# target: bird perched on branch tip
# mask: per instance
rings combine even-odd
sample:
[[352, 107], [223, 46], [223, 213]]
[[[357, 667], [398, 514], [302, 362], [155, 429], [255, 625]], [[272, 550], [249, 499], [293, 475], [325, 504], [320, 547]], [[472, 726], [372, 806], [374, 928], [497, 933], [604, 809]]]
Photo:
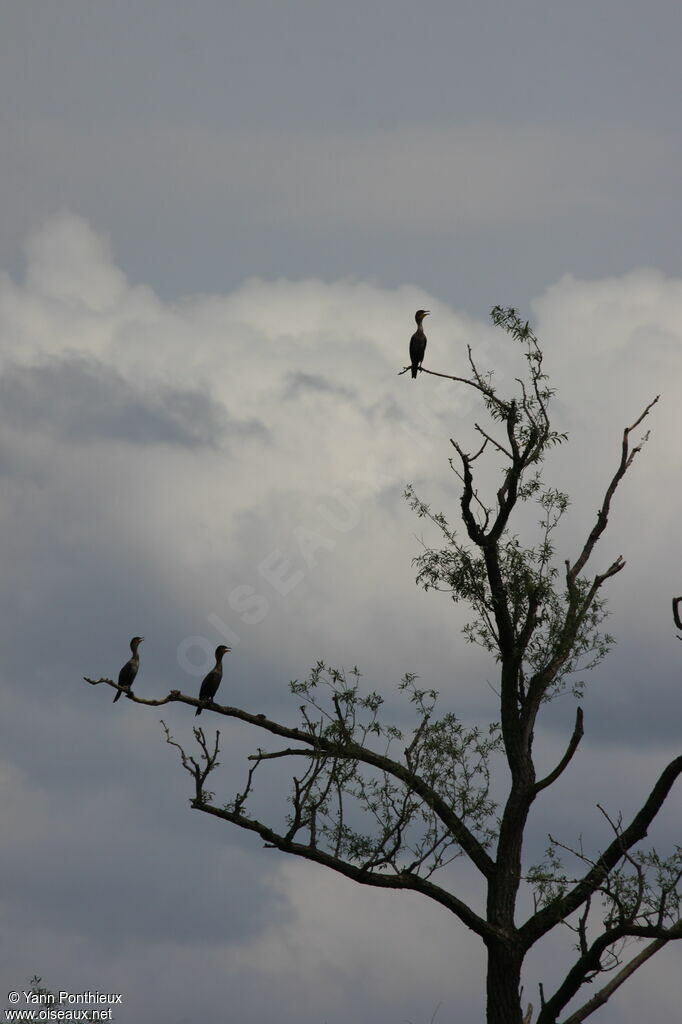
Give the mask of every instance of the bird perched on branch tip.
[[[139, 668], [139, 659], [138, 648], [140, 643], [144, 641], [144, 637], [135, 637], [131, 638], [130, 645], [132, 655], [128, 662], [121, 668], [118, 679], [118, 685], [125, 688], [128, 693], [130, 692]], [[123, 690], [118, 690], [113, 700], [114, 703], [122, 696]]]
[[411, 374], [414, 380], [417, 376], [418, 370], [421, 366], [425, 352], [427, 340], [423, 329], [422, 322], [425, 316], [429, 315], [430, 311], [424, 310], [418, 310], [415, 314], [415, 318], [417, 325], [417, 329], [411, 337], [409, 351], [411, 363]]
[[[216, 648], [215, 654], [216, 664], [205, 677], [202, 682], [199, 695], [199, 700], [205, 703], [211, 703], [213, 700], [221, 683], [223, 670], [222, 661], [224, 654], [230, 652], [231, 648], [225, 645], [221, 645]], [[201, 706], [196, 709], [195, 716], [201, 713], [202, 708]]]

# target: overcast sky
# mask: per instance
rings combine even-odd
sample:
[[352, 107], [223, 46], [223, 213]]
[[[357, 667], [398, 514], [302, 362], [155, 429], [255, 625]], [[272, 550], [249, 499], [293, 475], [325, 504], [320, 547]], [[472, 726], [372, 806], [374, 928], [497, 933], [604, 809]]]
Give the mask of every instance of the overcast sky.
[[[400, 718], [397, 683], [406, 670], [441, 691], [443, 710], [483, 723], [495, 718], [494, 666], [462, 641], [466, 610], [415, 587], [412, 560], [431, 536], [401, 498], [406, 483], [456, 520], [459, 489], [448, 467], [450, 436], [469, 442], [479, 411], [471, 395], [435, 378], [400, 376], [417, 307], [429, 308], [427, 365], [446, 373], [462, 373], [468, 342], [505, 387], [520, 367], [486, 314], [494, 303], [514, 304], [534, 323], [555, 386], [557, 426], [571, 437], [547, 462], [547, 479], [573, 496], [559, 555], [573, 558], [618, 461], [622, 430], [658, 392], [649, 442], [622, 486], [595, 569], [623, 553], [628, 566], [607, 588], [616, 650], [595, 674], [585, 702], [586, 736], [574, 766], [536, 808], [529, 838], [529, 863], [551, 830], [570, 843], [581, 833], [598, 848], [609, 839], [595, 802], [631, 816], [666, 763], [680, 752], [680, 648], [670, 616], [670, 597], [681, 592], [679, 395], [682, 378], [682, 208], [679, 197], [682, 8], [666, 0], [604, 0], [594, 3], [319, 2], [6, 0], [0, 7], [0, 525], [3, 541], [0, 904], [2, 998], [38, 973], [49, 987], [122, 992], [118, 1024], [185, 1024], [276, 1020], [283, 1024], [391, 1024], [482, 1020], [484, 965], [481, 944], [441, 910], [413, 896], [376, 893], [287, 858], [189, 808], [190, 781], [163, 740], [159, 714], [82, 683], [82, 676], [117, 675], [134, 634], [145, 635], [137, 690], [146, 695], [196, 691], [217, 643], [231, 643], [222, 695], [249, 710], [295, 720], [287, 685], [319, 660], [359, 669]], [[595, 1019], [613, 1024], [671, 1024], [682, 998], [678, 948], [652, 959]], [[222, 803], [244, 779], [245, 757], [263, 738], [220, 719], [225, 746]], [[539, 761], [551, 767], [570, 734], [575, 705], [566, 697], [550, 707], [538, 736]], [[529, 961], [525, 984], [531, 1001], [571, 946], [566, 937]], [[682, 798], [678, 786], [652, 834], [664, 852], [679, 840]], [[163, 716], [178, 739], [191, 742], [192, 712], [170, 705]], [[297, 585], [284, 594], [267, 569], [284, 561]], [[452, 878], [474, 902], [481, 897], [471, 875], [458, 867]]]

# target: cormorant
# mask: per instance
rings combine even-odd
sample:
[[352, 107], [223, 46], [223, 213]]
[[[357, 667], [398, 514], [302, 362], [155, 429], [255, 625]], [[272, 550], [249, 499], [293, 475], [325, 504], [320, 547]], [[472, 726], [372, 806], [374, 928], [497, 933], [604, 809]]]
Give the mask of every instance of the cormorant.
[[415, 318], [417, 325], [417, 329], [411, 338], [409, 351], [411, 363], [411, 374], [413, 379], [417, 378], [418, 369], [421, 365], [424, 357], [427, 340], [423, 330], [422, 323], [425, 316], [429, 315], [430, 311], [422, 310], [418, 310], [415, 314]]
[[[211, 703], [216, 695], [222, 679], [222, 659], [225, 653], [231, 652], [231, 648], [225, 645], [221, 645], [216, 648], [215, 654], [216, 664], [205, 677], [202, 682], [199, 695], [199, 700], [205, 703]], [[201, 713], [202, 708], [200, 705], [195, 712], [195, 716]]]
[[[133, 637], [130, 642], [130, 647], [133, 654], [127, 663], [121, 668], [118, 679], [118, 685], [125, 688], [129, 693], [139, 668], [139, 662], [138, 647], [145, 637]], [[118, 690], [113, 700], [114, 703], [121, 697], [123, 690]]]

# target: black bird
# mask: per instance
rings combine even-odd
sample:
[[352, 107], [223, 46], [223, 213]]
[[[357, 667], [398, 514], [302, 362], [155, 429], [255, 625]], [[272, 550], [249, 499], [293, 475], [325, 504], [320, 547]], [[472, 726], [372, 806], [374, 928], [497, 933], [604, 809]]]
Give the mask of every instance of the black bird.
[[423, 330], [422, 323], [425, 316], [429, 315], [430, 311], [422, 310], [418, 310], [415, 314], [415, 318], [417, 325], [417, 329], [411, 338], [409, 351], [411, 363], [411, 374], [413, 379], [417, 378], [418, 369], [421, 365], [424, 357], [427, 340]]
[[[224, 654], [230, 652], [231, 648], [225, 645], [221, 645], [216, 648], [215, 654], [216, 664], [205, 677], [202, 682], [199, 695], [199, 700], [205, 703], [211, 703], [215, 696], [221, 683], [223, 670], [222, 661]], [[195, 712], [195, 716], [201, 713], [202, 708], [200, 705]]]
[[[118, 679], [118, 685], [125, 688], [129, 693], [131, 689], [139, 668], [139, 662], [138, 647], [145, 637], [133, 637], [130, 642], [130, 646], [132, 655], [128, 662], [121, 668]], [[114, 704], [121, 697], [123, 690], [118, 690], [113, 700]]]

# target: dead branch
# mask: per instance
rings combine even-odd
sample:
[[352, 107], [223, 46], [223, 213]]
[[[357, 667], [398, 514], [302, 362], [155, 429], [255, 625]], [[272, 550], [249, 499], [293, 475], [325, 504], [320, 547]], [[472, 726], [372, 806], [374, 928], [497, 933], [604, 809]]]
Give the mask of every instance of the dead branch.
[[[629, 436], [642, 422], [649, 414], [654, 405], [659, 401], [660, 395], [657, 395], [647, 406], [638, 418], [631, 426], [624, 429], [621, 450], [621, 458], [617, 469], [607, 489], [601, 506], [597, 513], [597, 520], [585, 543], [581, 553], [572, 567], [567, 564], [567, 581], [570, 589], [575, 585], [575, 581], [589, 559], [596, 544], [606, 528], [612, 499], [620, 482], [648, 438], [648, 433], [644, 435], [638, 444], [630, 451], [629, 442]], [[614, 568], [615, 564], [607, 571], [607, 575], [612, 575], [623, 567], [622, 559], [618, 559], [622, 563], [618, 568]]]
[[203, 767], [193, 756], [187, 754], [184, 749], [172, 736], [168, 727], [165, 722], [161, 720], [167, 743], [178, 750], [183, 768], [192, 776], [195, 782], [195, 796], [193, 802], [193, 806], [201, 804], [206, 800], [211, 799], [214, 794], [204, 792], [204, 784], [210, 773], [219, 766], [218, 756], [220, 731], [216, 731], [215, 742], [211, 751], [204, 731], [201, 727], [194, 727], [194, 735], [202, 750]]
[[535, 795], [552, 784], [563, 772], [571, 760], [584, 733], [583, 726], [583, 715], [582, 708], [578, 707], [576, 711], [576, 720], [573, 733], [567, 749], [564, 756], [555, 769], [542, 780], [536, 783], [534, 790]]

